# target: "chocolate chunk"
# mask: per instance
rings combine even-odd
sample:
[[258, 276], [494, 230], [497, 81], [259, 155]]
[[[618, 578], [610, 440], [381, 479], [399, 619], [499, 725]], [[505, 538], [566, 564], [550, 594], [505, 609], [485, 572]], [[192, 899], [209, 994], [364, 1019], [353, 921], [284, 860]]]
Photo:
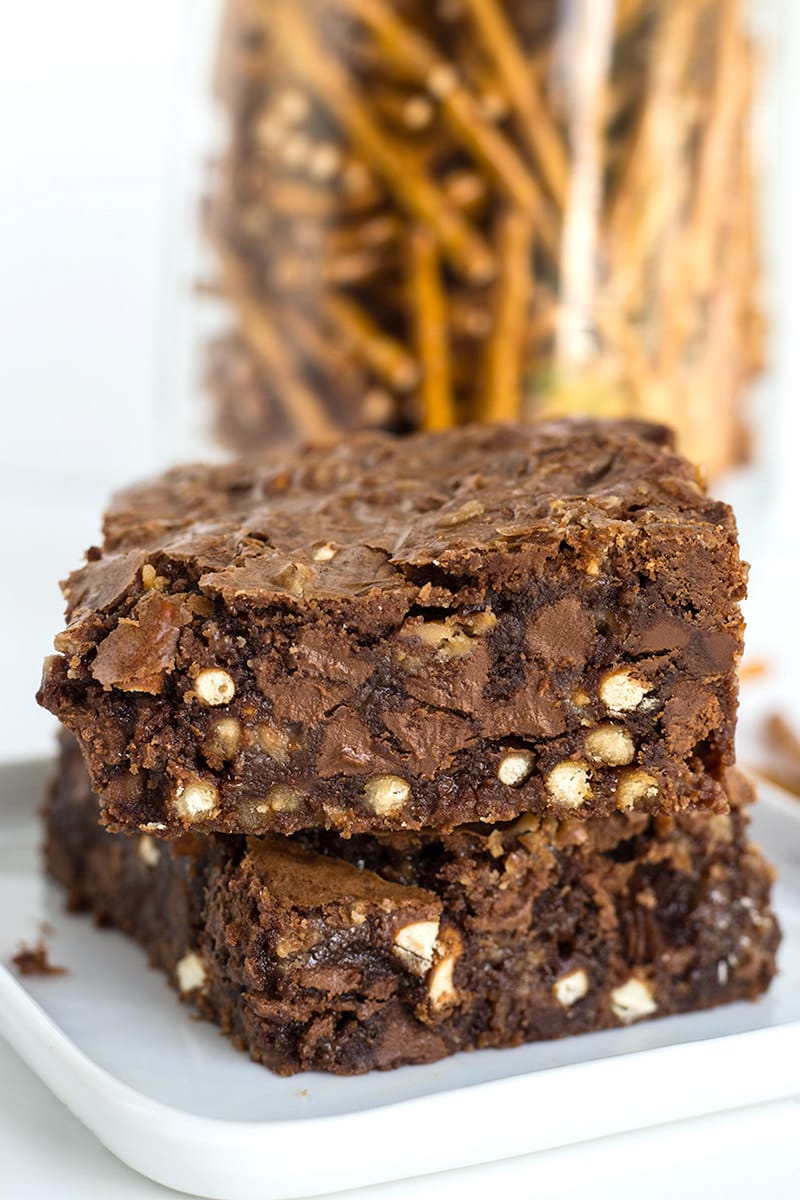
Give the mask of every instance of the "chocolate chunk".
[[179, 599], [152, 592], [142, 597], [129, 617], [124, 617], [97, 647], [97, 653], [90, 667], [91, 676], [106, 688], [116, 688], [124, 692], [161, 693], [167, 672], [172, 671], [181, 626], [190, 622], [191, 616]]
[[565, 596], [554, 604], [539, 611], [531, 622], [526, 639], [526, 645], [530, 654], [553, 666], [579, 665], [590, 659], [594, 650], [595, 636], [593, 621], [578, 597]]

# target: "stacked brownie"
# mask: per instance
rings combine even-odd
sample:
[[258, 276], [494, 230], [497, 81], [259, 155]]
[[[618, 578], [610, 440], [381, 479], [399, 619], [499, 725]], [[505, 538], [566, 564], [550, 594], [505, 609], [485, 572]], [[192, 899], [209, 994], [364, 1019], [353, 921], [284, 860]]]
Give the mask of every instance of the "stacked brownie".
[[48, 863], [72, 899], [135, 936], [178, 987], [261, 1061], [282, 1072], [311, 1068], [349, 1073], [435, 1059], [459, 1049], [549, 1038], [759, 995], [771, 979], [779, 932], [769, 906], [771, 871], [746, 838], [749, 787], [732, 769], [744, 577], [731, 510], [710, 498], [661, 426], [585, 420], [468, 428], [413, 436], [360, 435], [333, 446], [224, 465], [180, 468], [117, 497], [106, 516], [104, 543], [65, 584], [69, 622], [46, 666], [40, 697], [78, 740], [66, 740], [48, 808]]

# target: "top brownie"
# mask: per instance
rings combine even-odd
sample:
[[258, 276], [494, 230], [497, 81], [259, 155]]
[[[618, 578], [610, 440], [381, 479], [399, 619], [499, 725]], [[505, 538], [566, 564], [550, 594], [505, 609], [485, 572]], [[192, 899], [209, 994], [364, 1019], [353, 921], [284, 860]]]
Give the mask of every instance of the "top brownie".
[[505, 820], [525, 811], [591, 816], [622, 809], [722, 808], [724, 767], [732, 760], [745, 576], [730, 508], [708, 497], [695, 469], [673, 452], [671, 434], [662, 427], [633, 421], [563, 420], [529, 425], [475, 425], [435, 434], [356, 436], [335, 445], [225, 464], [181, 467], [118, 495], [106, 516], [104, 542], [64, 584], [69, 622], [46, 666], [39, 699], [78, 737], [110, 826], [174, 832], [187, 828], [254, 833], [326, 826], [344, 833], [420, 828], [450, 829], [465, 822]]

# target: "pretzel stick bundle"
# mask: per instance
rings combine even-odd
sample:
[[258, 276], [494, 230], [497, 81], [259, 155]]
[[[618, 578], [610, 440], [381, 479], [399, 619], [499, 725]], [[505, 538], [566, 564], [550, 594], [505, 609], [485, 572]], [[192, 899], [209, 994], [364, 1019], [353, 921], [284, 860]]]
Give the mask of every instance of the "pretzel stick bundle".
[[740, 0], [433, 0], [227, 0], [215, 83], [231, 129], [227, 152], [214, 169], [207, 220], [218, 263], [217, 288], [229, 302], [236, 330], [214, 346], [208, 375], [224, 437], [249, 449], [285, 430], [313, 439], [363, 425], [439, 428], [468, 419], [508, 420], [543, 413], [589, 411], [649, 416], [677, 425], [685, 450], [718, 472], [746, 449], [738, 406], [742, 391], [764, 360], [755, 179], [748, 138], [755, 54], [744, 28]]

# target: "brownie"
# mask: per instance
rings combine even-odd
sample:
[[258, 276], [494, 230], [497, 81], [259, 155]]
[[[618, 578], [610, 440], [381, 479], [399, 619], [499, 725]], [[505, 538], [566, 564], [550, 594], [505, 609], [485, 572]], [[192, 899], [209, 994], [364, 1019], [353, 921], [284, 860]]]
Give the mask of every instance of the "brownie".
[[87, 907], [137, 940], [185, 999], [229, 1033], [255, 1059], [284, 1075], [306, 1069], [351, 1074], [434, 1060], [463, 1049], [509, 1046], [623, 1025], [636, 1020], [758, 997], [773, 976], [779, 932], [769, 901], [772, 872], [746, 835], [751, 788], [733, 771], [727, 777], [729, 813], [653, 814], [634, 812], [584, 820], [527, 814], [508, 824], [461, 828], [440, 836], [417, 832], [343, 838], [327, 831], [257, 837], [185, 834], [172, 841], [106, 832], [98, 821], [99, 805], [75, 745], [66, 747], [48, 804], [47, 862], [52, 875], [67, 888], [72, 907]]
[[79, 739], [110, 827], [173, 833], [188, 829], [255, 834], [327, 827], [344, 834], [406, 829], [449, 830], [467, 822], [508, 820], [525, 811], [591, 817], [622, 810], [676, 812], [690, 805], [722, 810], [724, 769], [732, 762], [745, 577], [731, 509], [708, 496], [694, 468], [674, 453], [668, 430], [642, 422], [587, 420], [481, 426], [403, 437], [366, 433], [332, 445], [225, 464], [180, 467], [117, 496], [106, 515], [104, 542], [64, 584], [69, 623], [46, 664], [40, 699]]

